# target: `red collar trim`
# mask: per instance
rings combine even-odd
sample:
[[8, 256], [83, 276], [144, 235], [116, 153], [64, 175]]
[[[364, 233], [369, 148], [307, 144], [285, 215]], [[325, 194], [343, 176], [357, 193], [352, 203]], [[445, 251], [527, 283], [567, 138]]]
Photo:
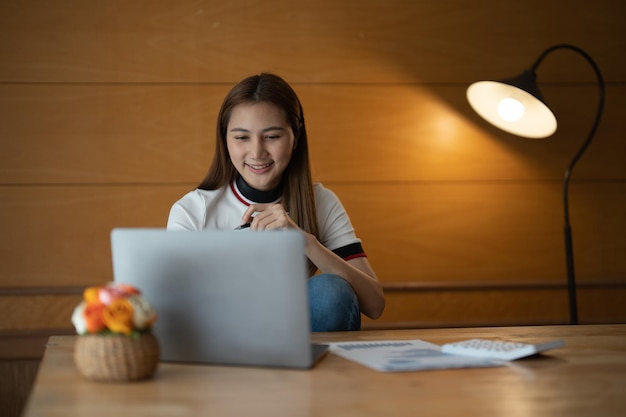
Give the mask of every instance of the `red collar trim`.
[[230, 185], [231, 190], [237, 199], [242, 203], [247, 206], [249, 206], [252, 204], [248, 201], [241, 195], [240, 194], [235, 186], [234, 180]]

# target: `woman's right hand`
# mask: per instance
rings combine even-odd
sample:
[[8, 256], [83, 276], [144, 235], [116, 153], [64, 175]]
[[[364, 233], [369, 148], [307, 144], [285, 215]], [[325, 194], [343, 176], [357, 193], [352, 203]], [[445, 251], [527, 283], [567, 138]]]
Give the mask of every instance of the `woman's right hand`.
[[299, 229], [298, 225], [291, 219], [281, 204], [275, 203], [270, 204], [251, 204], [242, 217], [242, 224], [249, 223], [251, 230], [259, 231], [268, 230]]

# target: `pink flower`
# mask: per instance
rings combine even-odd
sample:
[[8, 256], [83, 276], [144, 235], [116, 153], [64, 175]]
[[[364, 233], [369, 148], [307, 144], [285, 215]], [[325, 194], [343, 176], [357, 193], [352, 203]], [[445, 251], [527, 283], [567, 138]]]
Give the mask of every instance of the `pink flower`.
[[137, 289], [131, 286], [123, 284], [115, 283], [111, 283], [106, 286], [100, 288], [98, 294], [100, 302], [106, 305], [110, 305], [114, 301], [121, 298], [127, 298], [133, 295], [138, 295], [141, 293]]

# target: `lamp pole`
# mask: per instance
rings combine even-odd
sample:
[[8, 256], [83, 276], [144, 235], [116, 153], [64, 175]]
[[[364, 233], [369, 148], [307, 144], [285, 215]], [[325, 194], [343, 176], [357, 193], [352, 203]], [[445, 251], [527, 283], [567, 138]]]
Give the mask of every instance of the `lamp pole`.
[[569, 183], [571, 174], [574, 167], [589, 145], [593, 138], [599, 125], [604, 106], [605, 96], [605, 87], [603, 78], [598, 66], [592, 58], [584, 51], [578, 47], [568, 44], [557, 44], [545, 50], [531, 67], [530, 71], [534, 75], [537, 68], [546, 56], [552, 52], [559, 49], [568, 49], [576, 52], [584, 57], [592, 66], [598, 80], [599, 92], [599, 97], [598, 106], [594, 122], [584, 142], [569, 164], [565, 172], [563, 183], [564, 230], [566, 261], [568, 290], [569, 300], [570, 324], [579, 324], [578, 315], [575, 274], [573, 252], [572, 235], [569, 212]]

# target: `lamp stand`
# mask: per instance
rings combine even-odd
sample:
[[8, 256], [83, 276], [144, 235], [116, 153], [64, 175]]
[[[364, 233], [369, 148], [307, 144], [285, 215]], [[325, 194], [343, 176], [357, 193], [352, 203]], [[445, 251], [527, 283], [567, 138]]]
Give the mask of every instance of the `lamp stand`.
[[603, 78], [598, 67], [592, 58], [585, 52], [581, 49], [575, 46], [567, 44], [559, 44], [549, 48], [543, 52], [533, 65], [530, 70], [534, 76], [536, 69], [547, 55], [557, 49], [567, 49], [572, 50], [580, 54], [590, 63], [593, 68], [598, 80], [599, 90], [599, 101], [596, 116], [591, 129], [585, 141], [573, 158], [566, 170], [563, 183], [564, 228], [565, 246], [569, 302], [570, 324], [579, 324], [578, 315], [575, 272], [574, 267], [572, 236], [569, 214], [569, 182], [572, 171], [575, 165], [585, 151], [592, 140], [599, 125], [604, 106], [605, 94], [605, 88]]

